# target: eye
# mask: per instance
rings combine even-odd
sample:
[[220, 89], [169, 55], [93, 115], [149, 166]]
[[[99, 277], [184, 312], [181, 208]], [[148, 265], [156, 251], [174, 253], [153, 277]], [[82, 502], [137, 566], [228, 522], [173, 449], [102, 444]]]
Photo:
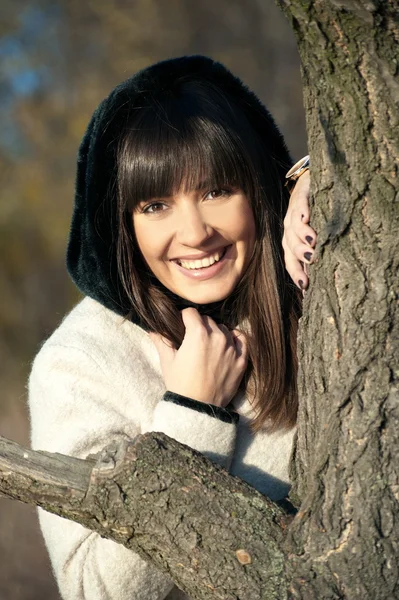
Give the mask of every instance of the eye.
[[227, 197], [231, 195], [233, 190], [229, 189], [221, 188], [217, 188], [215, 189], [210, 191], [206, 196], [206, 198], [211, 197], [209, 198], [214, 199], [222, 197]]
[[166, 205], [160, 202], [154, 202], [152, 203], [147, 205], [143, 208], [141, 212], [145, 214], [153, 214], [163, 212], [162, 208], [160, 210], [159, 207], [162, 207], [166, 206]]

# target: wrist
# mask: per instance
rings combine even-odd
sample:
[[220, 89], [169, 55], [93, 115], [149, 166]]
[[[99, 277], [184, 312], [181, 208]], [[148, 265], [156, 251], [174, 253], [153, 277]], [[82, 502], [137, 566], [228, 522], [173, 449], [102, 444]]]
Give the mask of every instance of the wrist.
[[221, 401], [212, 394], [203, 392], [199, 390], [195, 391], [192, 386], [189, 386], [188, 389], [184, 389], [184, 386], [168, 386], [166, 383], [167, 387], [167, 391], [178, 396], [188, 398], [200, 403], [207, 404], [211, 406], [222, 408], [226, 406], [230, 402], [221, 400]]
[[220, 406], [205, 402], [168, 390], [164, 394], [163, 399], [164, 401], [171, 402], [177, 405], [192, 409], [218, 419], [227, 423], [232, 423], [237, 424], [239, 417], [238, 413], [230, 408]]

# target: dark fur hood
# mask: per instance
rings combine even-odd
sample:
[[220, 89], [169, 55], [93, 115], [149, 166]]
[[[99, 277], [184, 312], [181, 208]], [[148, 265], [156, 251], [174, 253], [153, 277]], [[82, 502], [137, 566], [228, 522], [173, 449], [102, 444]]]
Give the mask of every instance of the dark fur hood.
[[292, 163], [283, 139], [270, 114], [253, 93], [221, 64], [203, 56], [191, 56], [167, 60], [151, 66], [139, 72], [116, 87], [107, 98], [102, 101], [93, 115], [79, 149], [77, 169], [75, 204], [67, 253], [67, 269], [73, 280], [82, 293], [91, 297], [118, 314], [127, 315], [131, 309], [118, 276], [116, 257], [117, 215], [110, 191], [116, 172], [116, 156], [118, 132], [134, 106], [140, 106], [148, 95], [167, 88], [170, 82], [185, 76], [195, 77], [196, 74], [218, 84], [234, 97], [237, 103], [244, 108], [248, 119], [259, 134], [267, 139], [271, 154], [275, 157], [276, 165], [283, 182], [284, 174]]

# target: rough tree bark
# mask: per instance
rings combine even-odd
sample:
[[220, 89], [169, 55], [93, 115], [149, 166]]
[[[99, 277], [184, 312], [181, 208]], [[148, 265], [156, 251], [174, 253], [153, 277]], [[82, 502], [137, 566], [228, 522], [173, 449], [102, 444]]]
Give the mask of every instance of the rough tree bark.
[[[26, 483], [31, 451], [16, 450], [15, 456], [4, 442], [0, 454], [9, 456], [0, 462], [0, 490], [6, 495], [44, 506], [129, 546], [169, 572], [174, 580], [195, 599], [217, 598], [331, 600], [383, 600], [399, 598], [399, 467], [396, 459], [399, 449], [399, 333], [398, 329], [399, 197], [397, 180], [399, 148], [398, 8], [395, 0], [281, 0], [281, 5], [296, 32], [303, 68], [304, 92], [312, 170], [312, 192], [317, 201], [312, 208], [312, 224], [318, 232], [317, 260], [311, 274], [312, 285], [306, 297], [299, 341], [301, 367], [299, 376], [300, 404], [296, 450], [292, 466], [292, 502], [300, 509], [290, 525], [286, 509], [279, 508], [199, 455], [156, 433], [107, 453], [96, 463], [56, 457], [61, 466], [50, 466]], [[135, 489], [140, 498], [140, 512], [145, 498], [152, 519], [137, 519], [134, 507]], [[150, 461], [153, 453], [162, 466], [160, 470]], [[217, 539], [217, 564], [211, 550]], [[66, 467], [60, 483], [54, 482]], [[151, 525], [156, 513], [157, 528]]]
[[288, 0], [281, 3], [295, 31], [301, 56], [305, 106], [312, 171], [312, 193], [317, 200], [312, 208], [312, 223], [318, 233], [317, 260], [311, 274], [311, 288], [306, 298], [299, 342], [301, 368], [299, 376], [300, 402], [297, 451], [294, 465], [292, 494], [302, 501], [300, 512], [288, 534], [287, 547], [291, 549], [289, 568], [293, 597], [304, 599], [369, 598], [374, 600], [399, 598], [399, 461], [399, 407], [398, 402], [399, 348], [398, 297], [399, 229], [398, 157], [399, 153], [399, 7], [397, 1], [359, 0]]
[[285, 556], [282, 546], [284, 531], [292, 518], [285, 507], [279, 507], [239, 479], [235, 478], [200, 454], [159, 433], [141, 435], [132, 443], [121, 442], [106, 448], [97, 459], [82, 460], [61, 455], [23, 449], [18, 444], [0, 438], [0, 491], [9, 497], [38, 505], [45, 509], [77, 522], [133, 550], [162, 569], [194, 600], [236, 600], [240, 598], [248, 600], [280, 599], [286, 597]]

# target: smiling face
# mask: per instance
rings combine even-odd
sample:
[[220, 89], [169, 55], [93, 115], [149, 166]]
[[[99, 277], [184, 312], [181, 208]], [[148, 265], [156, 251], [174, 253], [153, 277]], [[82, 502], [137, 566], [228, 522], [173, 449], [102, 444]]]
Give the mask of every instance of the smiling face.
[[[204, 81], [186, 81], [175, 83], [171, 90], [161, 90], [152, 103], [149, 99], [138, 111], [132, 111], [118, 149], [118, 201], [130, 234], [132, 225], [139, 250], [148, 268], [163, 285], [178, 296], [199, 304], [207, 304], [222, 300], [229, 296], [242, 278], [251, 260], [257, 235], [251, 203], [259, 206], [258, 197], [262, 184], [258, 176], [263, 164], [256, 135], [242, 110], [214, 84]], [[134, 247], [130, 259], [139, 270], [132, 276], [132, 289], [140, 277], [141, 261], [135, 262]], [[132, 274], [127, 273], [126, 281]]]
[[225, 299], [234, 289], [244, 274], [253, 254], [255, 239], [255, 225], [252, 210], [248, 199], [242, 190], [226, 187], [226, 189], [213, 189], [201, 186], [201, 189], [186, 192], [181, 191], [172, 196], [148, 200], [138, 204], [133, 212], [133, 226], [137, 242], [142, 255], [149, 268], [162, 284], [170, 290], [181, 297], [200, 304], [205, 304]]

